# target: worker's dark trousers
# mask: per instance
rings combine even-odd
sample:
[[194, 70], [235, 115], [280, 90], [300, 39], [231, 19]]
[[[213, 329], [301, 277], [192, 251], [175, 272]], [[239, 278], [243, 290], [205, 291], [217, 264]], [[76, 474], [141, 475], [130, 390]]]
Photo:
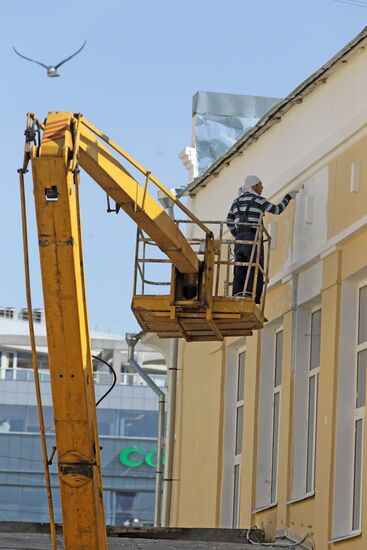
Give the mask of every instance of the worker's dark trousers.
[[[234, 266], [233, 292], [232, 292], [233, 296], [242, 294], [248, 270], [250, 269], [246, 291], [246, 297], [250, 297], [253, 290], [254, 280], [256, 272], [255, 267], [250, 268], [246, 266]], [[250, 262], [251, 252], [254, 245], [250, 244], [235, 244], [235, 262]], [[262, 271], [258, 270], [255, 299], [256, 303], [260, 303], [263, 287], [263, 276]], [[237, 240], [247, 240], [252, 241], [255, 239], [256, 229], [250, 229], [238, 235], [236, 237]], [[264, 269], [264, 256], [263, 243], [261, 246], [259, 262], [260, 266]], [[255, 263], [257, 256], [257, 249], [255, 246], [252, 262]]]

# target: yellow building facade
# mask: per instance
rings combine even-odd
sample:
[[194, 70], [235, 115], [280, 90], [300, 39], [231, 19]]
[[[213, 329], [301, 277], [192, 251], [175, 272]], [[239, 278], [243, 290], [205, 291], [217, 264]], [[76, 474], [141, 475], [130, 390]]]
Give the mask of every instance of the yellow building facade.
[[[261, 120], [255, 128], [202, 176], [189, 185], [191, 210], [202, 219], [224, 219], [233, 199], [247, 174], [255, 173], [263, 179], [265, 196], [277, 203], [289, 190], [304, 186], [302, 190], [281, 216], [266, 215], [266, 225], [272, 237], [269, 285], [265, 312], [268, 320], [263, 330], [245, 338], [227, 338], [223, 342], [197, 343], [180, 342], [177, 391], [173, 494], [171, 526], [263, 528], [268, 537], [286, 536], [295, 542], [310, 534], [317, 549], [367, 549], [367, 470], [365, 416], [367, 355], [367, 87], [367, 34], [365, 30]], [[308, 538], [304, 547], [313, 548]]]

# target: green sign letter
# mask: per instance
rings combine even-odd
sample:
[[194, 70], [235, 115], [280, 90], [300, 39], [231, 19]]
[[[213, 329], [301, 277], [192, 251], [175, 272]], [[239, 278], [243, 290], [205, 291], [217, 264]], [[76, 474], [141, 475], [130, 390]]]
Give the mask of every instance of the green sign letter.
[[[121, 463], [125, 466], [135, 468], [142, 465], [144, 461], [144, 452], [142, 452], [139, 448], [133, 447], [127, 447], [119, 453], [119, 459]], [[134, 454], [136, 455], [140, 455], [141, 459], [137, 460], [132, 460], [129, 456]]]
[[145, 461], [148, 466], [152, 467], [156, 467], [156, 462], [157, 461], [153, 462], [153, 457], [155, 457], [157, 453], [155, 452], [157, 451], [150, 451], [146, 453], [145, 457]]

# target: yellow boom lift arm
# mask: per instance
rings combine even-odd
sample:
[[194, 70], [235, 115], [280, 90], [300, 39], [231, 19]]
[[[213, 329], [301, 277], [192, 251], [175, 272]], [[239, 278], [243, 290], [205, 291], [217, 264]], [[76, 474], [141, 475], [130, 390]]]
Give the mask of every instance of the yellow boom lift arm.
[[[32, 168], [49, 356], [65, 545], [66, 550], [103, 550], [107, 548], [103, 505], [102, 484], [89, 330], [84, 276], [79, 201], [79, 165], [104, 189], [109, 197], [137, 223], [141, 240], [156, 243], [172, 264], [171, 288], [169, 295], [137, 295], [135, 284], [132, 308], [143, 329], [154, 332], [163, 337], [183, 337], [188, 341], [221, 340], [226, 336], [247, 335], [263, 326], [264, 294], [260, 306], [253, 300], [236, 300], [227, 296], [219, 296], [218, 288], [224, 285], [219, 273], [222, 264], [229, 273], [229, 260], [222, 260], [221, 251], [224, 242], [222, 224], [219, 239], [215, 239], [212, 231], [192, 214], [181, 202], [150, 173], [82, 116], [64, 112], [51, 112], [43, 125], [32, 115], [28, 115], [25, 167], [30, 158]], [[205, 249], [202, 258], [176, 224], [148, 193], [149, 182], [153, 184], [170, 198], [204, 237]], [[142, 186], [113, 155], [111, 149], [119, 153], [125, 161], [144, 177]], [[217, 284], [213, 283], [215, 269], [217, 273]], [[261, 227], [259, 243], [264, 237]], [[261, 246], [257, 243], [257, 260]], [[253, 258], [253, 266], [260, 262]], [[263, 273], [266, 283], [268, 273]], [[136, 258], [137, 267], [141, 258]]]

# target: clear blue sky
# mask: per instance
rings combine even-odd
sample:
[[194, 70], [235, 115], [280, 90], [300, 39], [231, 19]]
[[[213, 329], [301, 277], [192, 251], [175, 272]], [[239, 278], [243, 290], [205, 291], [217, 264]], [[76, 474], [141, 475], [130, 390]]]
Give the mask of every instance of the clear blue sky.
[[[199, 90], [283, 97], [353, 38], [367, 23], [367, 9], [326, 0], [188, 0], [181, 2], [174, 0], [66, 0], [62, 1], [0, 2], [1, 96], [1, 204], [0, 229], [1, 251], [0, 306], [24, 307], [25, 301], [18, 178], [16, 170], [21, 164], [23, 152], [23, 132], [28, 111], [35, 112], [42, 120], [50, 110], [81, 112], [172, 188], [186, 183], [186, 172], [177, 156], [182, 147], [190, 144], [192, 95]], [[124, 213], [118, 216], [105, 214], [105, 196], [88, 178], [84, 176], [82, 187], [84, 241], [90, 322], [133, 331], [137, 326], [130, 309], [133, 275], [135, 226]], [[43, 307], [31, 190], [31, 178], [27, 177], [32, 263], [33, 301], [35, 307]], [[13, 45], [24, 54], [48, 63], [56, 63], [77, 49], [85, 38], [89, 42], [81, 54], [61, 68], [61, 78], [49, 79], [43, 68], [18, 58], [12, 50]]]

